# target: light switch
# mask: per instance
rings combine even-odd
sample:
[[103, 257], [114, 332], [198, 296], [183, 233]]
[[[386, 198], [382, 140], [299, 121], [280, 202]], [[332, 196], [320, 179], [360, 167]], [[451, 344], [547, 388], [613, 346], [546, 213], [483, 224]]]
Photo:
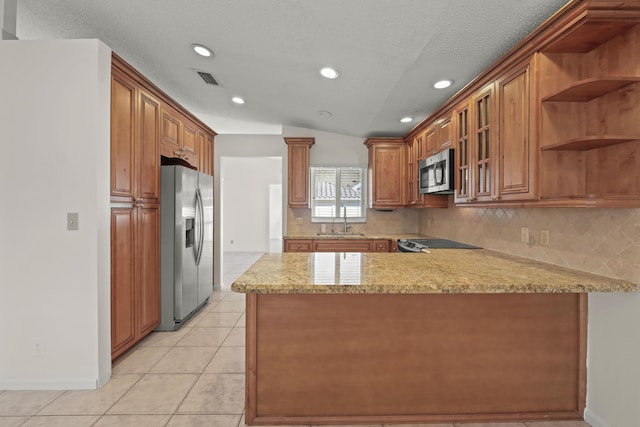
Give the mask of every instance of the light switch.
[[75, 212], [71, 212], [67, 213], [67, 230], [79, 230], [79, 213]]

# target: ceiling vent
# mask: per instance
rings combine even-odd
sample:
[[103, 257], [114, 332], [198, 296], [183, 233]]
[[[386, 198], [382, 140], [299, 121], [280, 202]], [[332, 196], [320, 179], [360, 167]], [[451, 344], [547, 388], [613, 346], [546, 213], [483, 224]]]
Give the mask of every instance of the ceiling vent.
[[197, 73], [202, 79], [205, 83], [209, 85], [220, 86], [220, 85], [212, 75], [213, 74], [207, 73], [209, 72], [196, 71]]

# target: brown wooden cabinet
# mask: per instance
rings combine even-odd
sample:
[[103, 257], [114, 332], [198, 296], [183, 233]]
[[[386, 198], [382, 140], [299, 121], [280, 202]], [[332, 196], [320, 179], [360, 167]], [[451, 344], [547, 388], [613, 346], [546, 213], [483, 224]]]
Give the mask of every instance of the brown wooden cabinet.
[[295, 240], [291, 239], [284, 239], [284, 252], [312, 252], [312, 240], [310, 239]]
[[385, 239], [324, 239], [284, 239], [284, 252], [397, 252], [397, 242]]
[[471, 189], [470, 166], [471, 168], [470, 137], [469, 133], [470, 107], [470, 100], [465, 100], [454, 109], [453, 118], [454, 116], [454, 125], [455, 173], [455, 182], [454, 199], [455, 203], [465, 203], [470, 201]]
[[422, 134], [410, 140], [407, 144], [407, 171], [406, 175], [407, 187], [407, 207], [417, 207], [420, 200], [418, 176], [419, 150], [422, 144]]
[[[585, 49], [583, 38], [562, 36], [539, 54], [540, 96], [541, 107], [540, 126], [540, 198], [542, 203], [550, 205], [601, 206], [640, 206], [640, 25], [630, 26], [621, 25], [612, 27], [612, 33], [607, 38], [594, 40]], [[581, 26], [577, 24], [571, 33], [579, 33]]]
[[113, 53], [111, 87], [111, 301], [112, 358], [116, 358], [156, 328], [160, 322], [160, 172], [161, 156], [179, 158], [206, 173], [213, 174], [213, 141], [215, 133], [177, 104], [118, 56]]
[[315, 142], [315, 138], [284, 138], [288, 148], [288, 206], [292, 208], [305, 208], [309, 207], [310, 195], [309, 182], [310, 148]]
[[447, 114], [447, 115], [436, 121], [437, 130], [436, 147], [435, 151], [439, 152], [446, 149], [453, 148], [451, 132], [451, 127], [452, 113]]
[[112, 78], [111, 136], [111, 201], [118, 204], [111, 209], [111, 296], [112, 358], [117, 357], [158, 326], [160, 319], [159, 246], [159, 172], [160, 158], [158, 141], [159, 137], [160, 102], [139, 86], [132, 76], [128, 75], [121, 64], [114, 62]]
[[213, 175], [214, 151], [214, 145], [213, 147], [214, 137], [207, 134], [203, 131], [199, 129], [198, 133], [199, 159], [200, 165], [198, 169], [202, 172], [209, 175]]
[[136, 208], [111, 208], [111, 352], [113, 359], [137, 342], [136, 323], [137, 318], [135, 265], [134, 261], [135, 253], [135, 225]]
[[[538, 28], [439, 108], [406, 136], [407, 140], [425, 132], [432, 132], [435, 125], [453, 109], [450, 123], [441, 122], [443, 127], [450, 126], [451, 143], [455, 149], [455, 203], [464, 205], [535, 207], [571, 206], [640, 207], [640, 113], [640, 5], [636, 2], [572, 2]], [[446, 147], [446, 138], [439, 138], [436, 130], [436, 150]]]
[[495, 170], [495, 152], [497, 145], [496, 140], [494, 84], [490, 83], [475, 94], [469, 101], [464, 103], [456, 109], [457, 119], [456, 123], [458, 136], [456, 149], [458, 153], [456, 164], [457, 175], [455, 197], [456, 203], [471, 203], [495, 200], [494, 190]]
[[170, 158], [177, 158], [186, 162], [190, 165], [196, 168], [200, 166], [199, 162], [198, 143], [198, 134], [199, 128], [194, 122], [167, 105], [162, 105], [162, 114], [160, 142], [160, 154], [165, 157]]
[[198, 128], [193, 122], [182, 116], [182, 145], [183, 159], [191, 165], [195, 167], [199, 167], [198, 136]]
[[537, 110], [533, 94], [537, 93], [537, 82], [535, 68], [536, 63], [535, 56], [517, 65], [496, 81], [496, 88], [498, 103], [498, 145], [496, 166], [497, 172], [496, 187], [493, 192], [492, 200], [527, 200], [537, 198], [537, 181], [532, 177], [536, 176], [538, 156], [535, 132], [537, 128], [537, 114], [531, 114]]
[[160, 151], [163, 156], [172, 158], [181, 156], [182, 140], [182, 135], [181, 124], [178, 113], [166, 106], [162, 106]]
[[371, 208], [386, 209], [402, 207], [406, 205], [406, 181], [407, 147], [402, 139], [394, 138], [369, 138], [364, 142], [369, 151], [369, 204]]
[[437, 126], [434, 124], [427, 128], [424, 134], [424, 140], [423, 149], [420, 156], [420, 160], [426, 159], [426, 158], [431, 156], [436, 153], [437, 137]]
[[364, 239], [352, 239], [354, 240], [346, 239], [314, 239], [312, 242], [312, 252], [372, 252], [372, 241]]

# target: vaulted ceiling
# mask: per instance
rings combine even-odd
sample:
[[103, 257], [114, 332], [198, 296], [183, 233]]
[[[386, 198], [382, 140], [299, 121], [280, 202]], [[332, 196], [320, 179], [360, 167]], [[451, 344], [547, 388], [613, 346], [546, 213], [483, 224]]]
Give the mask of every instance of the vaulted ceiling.
[[[98, 38], [149, 78], [154, 83], [219, 133], [244, 133], [261, 125], [289, 125], [359, 137], [403, 135], [565, 4], [566, 0], [128, 0], [19, 0], [16, 26], [18, 39], [66, 38]], [[205, 59], [195, 54], [191, 47], [195, 43], [207, 45], [215, 54]], [[339, 71], [339, 78], [331, 81], [320, 76], [319, 69], [329, 65]], [[196, 71], [209, 72], [220, 85], [207, 85]], [[443, 79], [454, 80], [450, 88], [438, 90], [432, 87], [435, 82]], [[245, 104], [237, 105], [230, 100], [234, 95], [244, 98]], [[412, 116], [414, 122], [400, 123], [400, 117]]]

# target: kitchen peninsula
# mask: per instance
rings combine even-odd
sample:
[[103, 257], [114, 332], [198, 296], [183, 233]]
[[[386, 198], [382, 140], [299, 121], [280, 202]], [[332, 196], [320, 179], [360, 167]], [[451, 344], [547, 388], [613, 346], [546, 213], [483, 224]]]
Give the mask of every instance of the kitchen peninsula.
[[251, 424], [298, 424], [395, 423], [564, 419], [582, 419], [586, 392], [586, 292], [638, 292], [638, 285], [484, 250], [434, 250], [430, 253], [300, 253], [266, 254], [232, 285], [232, 291], [247, 293], [246, 423]]

